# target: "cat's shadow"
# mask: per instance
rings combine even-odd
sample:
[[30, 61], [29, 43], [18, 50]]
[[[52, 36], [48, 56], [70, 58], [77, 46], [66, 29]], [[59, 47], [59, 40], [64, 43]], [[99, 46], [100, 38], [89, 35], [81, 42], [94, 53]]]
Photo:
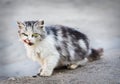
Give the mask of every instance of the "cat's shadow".
[[55, 68], [54, 72], [56, 73], [59, 72], [64, 72], [71, 69], [67, 69], [69, 68], [66, 66], [63, 66], [61, 67]]
[[[54, 72], [55, 74], [60, 72], [61, 73], [62, 73], [75, 70], [75, 69], [72, 69], [68, 68], [68, 66], [61, 66], [63, 67], [55, 68]], [[76, 69], [80, 68], [84, 66], [79, 65]]]
[[[68, 71], [66, 70], [70, 70], [66, 67], [68, 66], [63, 66], [61, 67], [55, 68], [54, 71], [53, 75], [55, 75], [57, 73], [61, 72], [62, 73]], [[36, 78], [37, 77], [41, 77], [39, 74], [41, 73], [36, 74], [38, 75], [34, 75], [31, 77]]]
[[[63, 73], [68, 73], [69, 71], [73, 71], [75, 69], [70, 69], [66, 66], [62, 66], [62, 67], [55, 68], [53, 74], [54, 75], [56, 75], [60, 73], [62, 74]], [[40, 77], [42, 76], [38, 75], [41, 73], [37, 73], [39, 74], [32, 76], [33, 78]], [[80, 68], [84, 66], [82, 66], [77, 67]]]

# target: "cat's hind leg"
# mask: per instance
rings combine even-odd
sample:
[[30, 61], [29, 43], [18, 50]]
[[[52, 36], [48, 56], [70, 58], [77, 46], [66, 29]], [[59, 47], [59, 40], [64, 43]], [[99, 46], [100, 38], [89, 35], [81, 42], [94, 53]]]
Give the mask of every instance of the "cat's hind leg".
[[76, 64], [71, 64], [66, 67], [69, 69], [75, 69], [79, 66]]
[[88, 62], [87, 58], [84, 59], [75, 63], [73, 63], [67, 66], [69, 70], [70, 69], [75, 69], [79, 66], [83, 66], [86, 65], [87, 61]]

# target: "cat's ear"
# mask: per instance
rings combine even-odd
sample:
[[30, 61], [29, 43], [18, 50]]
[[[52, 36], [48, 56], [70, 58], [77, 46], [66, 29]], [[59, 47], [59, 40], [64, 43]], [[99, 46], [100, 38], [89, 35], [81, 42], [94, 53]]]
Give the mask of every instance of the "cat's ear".
[[18, 21], [17, 22], [19, 29], [23, 29], [25, 26], [22, 22]]
[[42, 21], [37, 21], [35, 24], [35, 26], [38, 26], [40, 28], [44, 28], [44, 20], [40, 20]]

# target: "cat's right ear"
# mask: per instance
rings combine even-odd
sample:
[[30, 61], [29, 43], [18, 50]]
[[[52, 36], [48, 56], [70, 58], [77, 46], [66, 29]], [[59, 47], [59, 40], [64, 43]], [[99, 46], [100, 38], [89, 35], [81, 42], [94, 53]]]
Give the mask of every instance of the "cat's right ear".
[[22, 22], [18, 21], [17, 22], [19, 29], [23, 29], [25, 26]]
[[44, 20], [38, 20], [37, 22], [36, 20], [35, 26], [37, 26], [42, 29], [44, 28]]

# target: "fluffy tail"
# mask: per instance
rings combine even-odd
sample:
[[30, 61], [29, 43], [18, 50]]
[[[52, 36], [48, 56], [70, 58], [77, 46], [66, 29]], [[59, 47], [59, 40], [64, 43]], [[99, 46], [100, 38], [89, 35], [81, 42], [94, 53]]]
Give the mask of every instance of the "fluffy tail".
[[92, 62], [93, 61], [100, 59], [100, 58], [103, 54], [104, 51], [103, 48], [98, 48], [100, 49], [91, 49], [91, 52], [88, 57], [87, 56], [88, 61]]

